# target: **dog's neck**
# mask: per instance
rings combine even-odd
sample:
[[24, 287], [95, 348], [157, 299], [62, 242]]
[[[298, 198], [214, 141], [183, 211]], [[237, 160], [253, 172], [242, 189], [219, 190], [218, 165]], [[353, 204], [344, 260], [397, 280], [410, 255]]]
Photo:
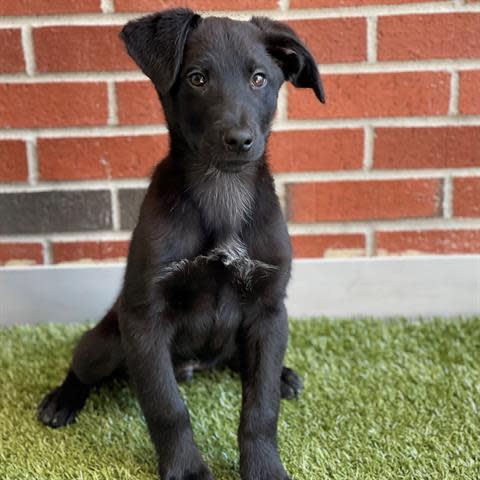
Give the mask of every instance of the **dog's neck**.
[[184, 191], [190, 198], [202, 218], [202, 222], [208, 232], [218, 239], [224, 239], [234, 234], [238, 234], [246, 222], [250, 219], [254, 209], [256, 182], [261, 168], [265, 161], [263, 155], [259, 160], [248, 165], [239, 172], [228, 172], [218, 169], [209, 158], [199, 158], [198, 153], [191, 150], [184, 139], [171, 132], [170, 156], [183, 173]]
[[239, 232], [243, 224], [248, 221], [251, 217], [254, 206], [255, 194], [256, 167], [250, 167], [248, 170], [236, 173], [222, 171], [211, 165], [200, 171], [196, 169], [187, 171], [187, 190], [198, 209], [207, 229], [213, 233], [223, 236]]

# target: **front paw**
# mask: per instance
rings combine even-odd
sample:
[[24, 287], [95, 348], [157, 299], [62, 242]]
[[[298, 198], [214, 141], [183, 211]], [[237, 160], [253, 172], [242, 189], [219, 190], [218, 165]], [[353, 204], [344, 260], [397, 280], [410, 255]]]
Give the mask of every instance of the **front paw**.
[[174, 459], [165, 466], [160, 468], [160, 476], [161, 480], [215, 480], [207, 465], [200, 459], [196, 458], [187, 458], [182, 454]]
[[248, 453], [241, 455], [240, 464], [241, 480], [291, 480], [291, 478], [285, 470], [277, 453], [276, 448], [269, 446], [252, 444], [247, 450]]

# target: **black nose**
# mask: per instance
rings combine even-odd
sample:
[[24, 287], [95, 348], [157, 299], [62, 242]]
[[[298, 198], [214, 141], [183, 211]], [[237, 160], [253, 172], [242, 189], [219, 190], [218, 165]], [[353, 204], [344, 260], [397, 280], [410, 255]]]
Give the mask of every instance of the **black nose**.
[[252, 133], [249, 129], [243, 128], [232, 128], [225, 132], [224, 137], [224, 142], [227, 149], [231, 151], [239, 152], [247, 152], [252, 147], [253, 141], [253, 137]]

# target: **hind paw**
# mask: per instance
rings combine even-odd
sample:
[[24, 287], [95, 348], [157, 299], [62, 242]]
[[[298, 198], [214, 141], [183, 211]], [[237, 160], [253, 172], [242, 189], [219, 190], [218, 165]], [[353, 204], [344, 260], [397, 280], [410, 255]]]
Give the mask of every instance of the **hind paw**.
[[47, 394], [39, 405], [38, 410], [38, 419], [44, 424], [54, 428], [58, 428], [73, 423], [78, 412], [83, 408], [89, 392], [90, 387], [81, 383], [73, 373], [69, 372], [63, 384]]
[[281, 375], [281, 398], [286, 399], [293, 399], [298, 397], [303, 389], [303, 381], [301, 377], [293, 370], [287, 367], [283, 367]]
[[58, 387], [44, 397], [38, 408], [38, 417], [41, 422], [46, 425], [54, 428], [58, 428], [70, 424], [74, 422], [77, 413], [81, 407], [74, 405], [65, 398], [62, 394], [61, 387]]

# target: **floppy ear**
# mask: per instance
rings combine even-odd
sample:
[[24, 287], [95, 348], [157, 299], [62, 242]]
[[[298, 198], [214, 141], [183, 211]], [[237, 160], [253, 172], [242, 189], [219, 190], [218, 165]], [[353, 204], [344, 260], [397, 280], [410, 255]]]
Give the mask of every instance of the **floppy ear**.
[[188, 34], [198, 23], [201, 17], [188, 9], [178, 8], [163, 11], [128, 22], [122, 30], [120, 35], [124, 42], [129, 54], [141, 69], [154, 83], [160, 93], [166, 93], [174, 83], [179, 71]]
[[268, 53], [273, 57], [284, 73], [285, 79], [291, 82], [295, 86], [301, 88], [312, 88], [320, 101], [325, 104], [325, 95], [323, 87], [318, 71], [317, 65], [312, 55], [290, 27], [285, 24], [262, 17], [252, 17], [251, 22], [261, 29], [263, 34]]

